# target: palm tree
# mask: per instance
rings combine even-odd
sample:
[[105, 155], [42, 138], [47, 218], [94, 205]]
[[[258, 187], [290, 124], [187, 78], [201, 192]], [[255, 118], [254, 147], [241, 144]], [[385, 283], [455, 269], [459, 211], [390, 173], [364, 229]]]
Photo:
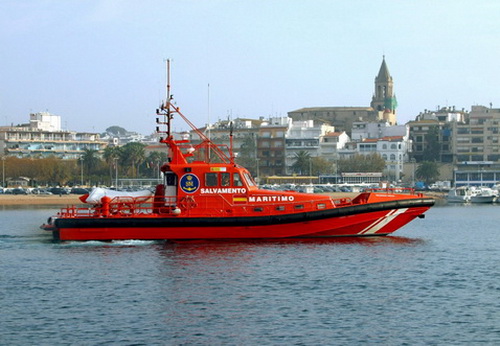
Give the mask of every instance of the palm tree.
[[129, 164], [131, 168], [131, 176], [136, 178], [139, 174], [139, 165], [144, 162], [145, 158], [145, 145], [141, 143], [135, 142], [131, 142], [126, 144], [126, 145], [122, 147], [121, 156], [123, 164]]
[[91, 175], [99, 165], [100, 161], [100, 159], [98, 156], [98, 151], [93, 149], [85, 148], [82, 156], [81, 157], [81, 163], [87, 170], [87, 174]]
[[305, 151], [300, 151], [295, 153], [294, 159], [294, 163], [292, 165], [292, 171], [301, 175], [307, 175], [311, 173], [310, 171], [311, 165], [311, 158], [312, 160], [310, 153], [309, 153]]
[[167, 155], [165, 152], [153, 151], [148, 156], [146, 160], [147, 162], [147, 167], [151, 169], [152, 169], [152, 175], [154, 178], [159, 177], [159, 168], [161, 164], [162, 163], [167, 161], [168, 159]]
[[108, 164], [109, 168], [110, 181], [112, 182], [113, 180], [113, 168], [115, 168], [116, 172], [116, 176], [118, 172], [118, 167], [114, 165], [118, 164], [117, 160], [120, 158], [121, 148], [119, 147], [109, 147], [109, 146], [104, 149], [104, 152], [103, 157], [107, 164]]
[[421, 179], [426, 182], [427, 186], [428, 185], [433, 182], [439, 177], [439, 172], [437, 162], [425, 161], [420, 164], [416, 170], [416, 174], [417, 178]]

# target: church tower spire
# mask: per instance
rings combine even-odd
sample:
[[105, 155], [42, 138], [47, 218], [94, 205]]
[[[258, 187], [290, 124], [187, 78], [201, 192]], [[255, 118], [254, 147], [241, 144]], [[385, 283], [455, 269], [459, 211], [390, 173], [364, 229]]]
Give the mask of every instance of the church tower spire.
[[378, 111], [380, 120], [385, 120], [394, 125], [396, 122], [396, 116], [397, 100], [393, 88], [394, 86], [393, 79], [389, 72], [385, 59], [385, 54], [378, 74], [375, 79], [375, 91], [370, 106], [376, 111]]

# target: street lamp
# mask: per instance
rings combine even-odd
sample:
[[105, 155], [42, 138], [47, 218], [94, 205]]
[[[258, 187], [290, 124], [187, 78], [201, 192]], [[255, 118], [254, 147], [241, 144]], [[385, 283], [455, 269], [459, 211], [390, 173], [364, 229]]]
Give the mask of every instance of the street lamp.
[[310, 185], [312, 185], [312, 157], [309, 157], [309, 171], [310, 181]]
[[115, 189], [118, 189], [118, 158], [114, 158], [113, 161], [114, 159], [115, 171]]
[[2, 156], [2, 187], [6, 187], [5, 182], [5, 163], [6, 157], [4, 156]]
[[81, 164], [81, 184], [79, 185], [83, 186], [83, 162], [84, 158], [83, 157], [79, 157], [81, 158], [79, 159], [81, 163], [80, 166]]
[[416, 187], [415, 186], [415, 169], [416, 159], [414, 158], [413, 157], [410, 161], [412, 165], [412, 188]]
[[255, 179], [257, 183], [258, 185], [259, 183], [259, 160], [261, 159], [257, 158], [256, 159], [256, 179]]

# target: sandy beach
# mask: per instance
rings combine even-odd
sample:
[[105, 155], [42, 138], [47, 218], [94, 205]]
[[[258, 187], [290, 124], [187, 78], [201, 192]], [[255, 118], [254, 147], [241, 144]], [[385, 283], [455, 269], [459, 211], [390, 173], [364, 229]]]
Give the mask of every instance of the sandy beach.
[[58, 205], [77, 204], [81, 204], [81, 201], [78, 199], [80, 195], [73, 194], [60, 196], [58, 195], [18, 195], [2, 194], [0, 197], [0, 205]]

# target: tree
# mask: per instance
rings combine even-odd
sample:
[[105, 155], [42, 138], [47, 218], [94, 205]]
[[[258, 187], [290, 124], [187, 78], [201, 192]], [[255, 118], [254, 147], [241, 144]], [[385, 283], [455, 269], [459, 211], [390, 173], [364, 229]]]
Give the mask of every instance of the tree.
[[300, 152], [296, 152], [294, 157], [294, 161], [291, 167], [292, 167], [292, 171], [300, 175], [311, 175], [312, 167], [312, 158], [309, 152], [303, 151], [298, 151]]
[[130, 142], [123, 146], [121, 150], [121, 161], [124, 166], [130, 166], [130, 170], [129, 175], [135, 178], [138, 177], [139, 165], [143, 163], [145, 159], [145, 145], [141, 143], [135, 142]]
[[312, 162], [311, 165], [312, 171], [312, 175], [329, 174], [335, 173], [334, 172], [334, 168], [333, 163], [321, 157], [313, 157], [311, 158]]
[[417, 178], [423, 180], [428, 185], [433, 182], [434, 182], [438, 179], [440, 174], [439, 173], [437, 162], [425, 161], [418, 165], [415, 173]]
[[425, 137], [425, 146], [422, 155], [422, 161], [440, 161], [441, 146], [439, 142], [439, 128], [436, 126], [432, 126], [429, 130]]
[[377, 152], [372, 154], [368, 155], [357, 154], [351, 157], [346, 159], [342, 159], [338, 161], [338, 167], [340, 172], [382, 172], [385, 167], [385, 160]]
[[85, 174], [87, 182], [99, 180], [102, 164], [101, 160], [98, 155], [98, 151], [93, 149], [85, 148], [83, 153], [79, 160], [79, 164], [84, 168], [83, 171], [87, 173]]
[[119, 126], [111, 126], [106, 129], [106, 132], [111, 134], [114, 135], [118, 136], [122, 135], [126, 135], [128, 132], [127, 130]]
[[98, 156], [98, 151], [93, 149], [85, 148], [81, 158], [82, 158], [83, 164], [86, 169], [87, 167], [87, 173], [90, 174], [94, 173], [95, 169], [99, 166], [100, 160]]
[[253, 176], [256, 176], [257, 172], [256, 167], [257, 160], [256, 159], [256, 154], [257, 156], [255, 137], [251, 134], [245, 137], [241, 145], [237, 156], [235, 162], [245, 167], [250, 171]]
[[113, 178], [113, 169], [114, 167], [117, 173], [118, 167], [114, 166], [118, 164], [117, 160], [119, 160], [121, 152], [121, 148], [119, 147], [111, 147], [109, 146], [104, 149], [103, 157], [109, 168], [109, 175], [112, 186]]
[[145, 165], [148, 170], [148, 175], [149, 175], [154, 178], [160, 177], [159, 176], [159, 170], [162, 164], [162, 163], [167, 162], [168, 158], [168, 156], [166, 152], [153, 151], [147, 156]]

